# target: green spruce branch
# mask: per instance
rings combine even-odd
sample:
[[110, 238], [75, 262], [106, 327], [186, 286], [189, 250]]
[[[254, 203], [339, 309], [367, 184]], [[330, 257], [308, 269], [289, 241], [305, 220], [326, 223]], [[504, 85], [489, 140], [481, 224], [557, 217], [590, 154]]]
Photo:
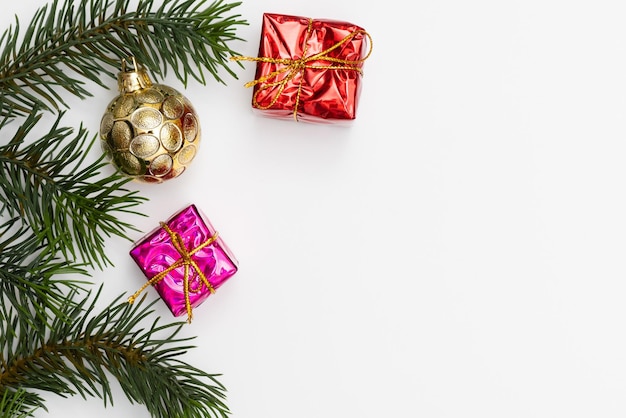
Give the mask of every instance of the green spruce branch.
[[[84, 290], [88, 282], [78, 279], [88, 273], [82, 266], [68, 262], [57, 257], [57, 251], [54, 245], [49, 246], [40, 244], [38, 237], [23, 226], [17, 230], [9, 227], [13, 224], [13, 220], [0, 227], [0, 237], [8, 237], [0, 240], [0, 299], [4, 305], [13, 307], [23, 320], [28, 324], [33, 316], [37, 316], [41, 320], [46, 321], [49, 313], [58, 318], [62, 316], [64, 306], [74, 302], [65, 295], [72, 290]], [[6, 320], [0, 313], [0, 321]]]
[[190, 76], [204, 84], [206, 70], [219, 82], [224, 82], [220, 74], [222, 69], [234, 78], [235, 74], [228, 65], [229, 57], [236, 54], [228, 44], [239, 39], [235, 33], [237, 26], [248, 24], [231, 11], [241, 3], [229, 3], [219, 0], [207, 5], [205, 0], [143, 0], [131, 11], [128, 0], [66, 0], [61, 3], [55, 0], [51, 3], [39, 9], [20, 38], [21, 26], [19, 20], [4, 32], [0, 40], [0, 86], [2, 93], [0, 115], [28, 114], [36, 106], [48, 109], [58, 109], [62, 106], [67, 107], [59, 90], [65, 90], [82, 99], [91, 95], [84, 82], [89, 81], [104, 87], [108, 86], [102, 76], [115, 77], [121, 59], [132, 55], [158, 77], [165, 76], [169, 67], [185, 85]]
[[[129, 0], [55, 0], [39, 9], [24, 28], [19, 19], [0, 36], [0, 418], [34, 416], [35, 411], [45, 406], [45, 400], [35, 389], [63, 395], [100, 396], [106, 405], [113, 403], [108, 377], [116, 378], [131, 402], [144, 404], [153, 417], [225, 417], [229, 410], [224, 403], [225, 390], [214, 376], [183, 362], [181, 358], [190, 347], [175, 337], [182, 323], [160, 325], [157, 318], [147, 330], [143, 325], [152, 311], [116, 301], [99, 314], [93, 314], [99, 292], [90, 298], [86, 297], [89, 269], [111, 266], [104, 244], [109, 237], [127, 238], [132, 224], [121, 220], [122, 215], [135, 214], [145, 198], [127, 189], [128, 178], [103, 174], [104, 158], [88, 161], [89, 152], [95, 141], [84, 127], [73, 129], [62, 125], [65, 92], [83, 99], [90, 96], [89, 84], [109, 88], [118, 70], [120, 59], [133, 56], [157, 77], [165, 77], [169, 68], [185, 85], [191, 77], [205, 84], [207, 73], [222, 84], [221, 72], [236, 76], [227, 65], [229, 56], [237, 54], [227, 44], [240, 39], [234, 34], [237, 26], [248, 24], [231, 11], [241, 3], [226, 3], [221, 0], [209, 4], [204, 0], [139, 0], [131, 10]], [[55, 121], [40, 134], [44, 111], [57, 111]], [[16, 129], [9, 135], [8, 130], [19, 120]]]
[[[95, 314], [96, 295], [64, 308], [63, 317], [71, 320], [55, 319], [52, 328], [34, 318], [31, 324], [26, 325], [10, 310], [3, 312], [7, 319], [0, 330], [5, 336], [0, 357], [0, 394], [9, 397], [20, 389], [45, 391], [65, 396], [100, 397], [105, 405], [114, 403], [108, 373], [116, 378], [130, 402], [143, 404], [154, 417], [227, 417], [228, 409], [224, 402], [225, 390], [216, 377], [179, 360], [192, 346], [186, 344], [188, 339], [176, 337], [184, 323], [160, 324], [158, 318], [145, 327], [144, 323], [152, 313], [152, 303], [141, 302], [132, 305], [117, 299], [102, 311]], [[21, 408], [46, 408], [41, 399], [35, 396], [21, 398]]]
[[[70, 128], [59, 126], [63, 113], [59, 115], [50, 129], [39, 139], [27, 141], [30, 133], [42, 116], [34, 111], [25, 120], [8, 144], [0, 146], [0, 215], [23, 219], [36, 236], [36, 241], [54, 246], [67, 261], [79, 260], [90, 266], [95, 265], [101, 267], [110, 264], [104, 245], [106, 237], [115, 236], [125, 237], [126, 230], [134, 228], [130, 224], [119, 220], [120, 215], [126, 213], [138, 214], [132, 209], [145, 200], [135, 192], [124, 189], [129, 180], [118, 174], [101, 176], [102, 169], [109, 166], [103, 157], [85, 167], [85, 159], [96, 138], [88, 140], [86, 130], [81, 127], [76, 133]], [[6, 127], [7, 119], [0, 124], [0, 132]]]
[[0, 394], [0, 418], [24, 418], [32, 416], [37, 407], [31, 405], [37, 405], [40, 403], [37, 395], [31, 394], [20, 388], [16, 390], [6, 390]]
[[[111, 265], [105, 246], [105, 238], [113, 236], [127, 238], [127, 231], [134, 228], [130, 223], [119, 220], [122, 214], [138, 214], [134, 208], [146, 199], [123, 187], [130, 181], [117, 174], [104, 176], [100, 173], [107, 163], [101, 158], [88, 165], [85, 160], [94, 141], [87, 139], [87, 131], [82, 128], [76, 132], [60, 125], [62, 113], [40, 138], [32, 138], [33, 130], [42, 118], [42, 114], [35, 111], [28, 115], [5, 145], [0, 145], [0, 219], [7, 219], [0, 227], [0, 296], [2, 301], [11, 305], [27, 319], [31, 315], [45, 315], [45, 309], [59, 316], [61, 306], [73, 302], [66, 297], [67, 291], [82, 289], [88, 283], [84, 278], [90, 268]], [[5, 134], [9, 127], [9, 119], [5, 118], [0, 124], [0, 132]]]

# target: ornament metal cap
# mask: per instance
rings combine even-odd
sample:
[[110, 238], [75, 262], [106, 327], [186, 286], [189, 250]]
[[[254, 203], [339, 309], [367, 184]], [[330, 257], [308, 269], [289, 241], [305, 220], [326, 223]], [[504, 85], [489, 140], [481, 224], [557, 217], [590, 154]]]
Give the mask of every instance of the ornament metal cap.
[[138, 65], [134, 57], [129, 57], [132, 63], [132, 70], [127, 68], [128, 63], [126, 59], [121, 59], [121, 71], [118, 75], [118, 88], [121, 93], [131, 93], [143, 89], [148, 88], [152, 86], [152, 82], [143, 67]]

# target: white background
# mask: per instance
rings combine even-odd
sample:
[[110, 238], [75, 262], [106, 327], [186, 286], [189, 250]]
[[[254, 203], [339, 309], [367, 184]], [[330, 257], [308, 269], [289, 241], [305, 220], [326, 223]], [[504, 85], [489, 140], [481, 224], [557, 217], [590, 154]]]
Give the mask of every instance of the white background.
[[[365, 28], [374, 37], [374, 52], [366, 64], [357, 118], [350, 127], [306, 124], [262, 118], [250, 110], [251, 90], [242, 86], [255, 76], [252, 62], [236, 69], [239, 79], [226, 78], [227, 85], [190, 83], [186, 88], [171, 75], [162, 81], [184, 92], [199, 112], [204, 134], [199, 155], [185, 175], [164, 185], [130, 184], [151, 200], [141, 207], [146, 218], [128, 217], [144, 233], [186, 205], [194, 202], [207, 214], [240, 261], [240, 271], [195, 312], [194, 322], [182, 331], [198, 345], [183, 360], [221, 376], [228, 389], [228, 402], [234, 418], [448, 418], [471, 417], [483, 418], [626, 417], [626, 265], [625, 133], [626, 107], [626, 7], [622, 1], [512, 0], [389, 2], [249, 0], [236, 9], [250, 24], [237, 32], [247, 41], [231, 45], [244, 55], [256, 55], [263, 11], [351, 21]], [[47, 394], [49, 413], [39, 412], [40, 417], [96, 416], [149, 417], [142, 405], [130, 405], [116, 386], [115, 405], [104, 408], [100, 399], [63, 398]], [[131, 243], [111, 238], [109, 254], [116, 266], [93, 274], [95, 283], [104, 283], [103, 305], [119, 294], [134, 292], [145, 280], [128, 255]], [[64, 123], [77, 127], [82, 121], [95, 135], [105, 105], [117, 94], [113, 79], [108, 90], [92, 87], [95, 97], [84, 101], [73, 99]], [[43, 0], [4, 3], [1, 21], [6, 28], [17, 12], [23, 23]], [[173, 320], [164, 304], [156, 305], [164, 321]]]

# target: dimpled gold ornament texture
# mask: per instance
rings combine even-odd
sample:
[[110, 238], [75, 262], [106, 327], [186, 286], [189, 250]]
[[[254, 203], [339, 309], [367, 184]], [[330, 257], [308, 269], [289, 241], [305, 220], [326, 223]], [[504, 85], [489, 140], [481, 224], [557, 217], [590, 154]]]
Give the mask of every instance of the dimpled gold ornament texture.
[[171, 87], [159, 84], [153, 84], [144, 70], [132, 58], [133, 68], [128, 70], [126, 60], [122, 60], [122, 70], [118, 75], [118, 84], [120, 95], [111, 101], [101, 121], [100, 134], [102, 149], [113, 165], [124, 174], [141, 182], [158, 183], [181, 175], [194, 158], [200, 142], [201, 132], [197, 115], [188, 99]]

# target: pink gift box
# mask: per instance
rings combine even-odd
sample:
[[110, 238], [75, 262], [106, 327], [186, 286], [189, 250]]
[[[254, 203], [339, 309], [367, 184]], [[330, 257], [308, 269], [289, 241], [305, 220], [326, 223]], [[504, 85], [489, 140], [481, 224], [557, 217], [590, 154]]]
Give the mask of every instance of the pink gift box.
[[[192, 204], [174, 215], [170, 219], [138, 241], [129, 253], [148, 279], [148, 283], [156, 279], [152, 284], [176, 318], [187, 312], [191, 321], [191, 309], [197, 307], [208, 298], [210, 294], [237, 272], [238, 262], [206, 217]], [[202, 274], [208, 282], [209, 286], [203, 281]], [[187, 285], [184, 281], [187, 273]], [[133, 296], [129, 301], [135, 300]]]

